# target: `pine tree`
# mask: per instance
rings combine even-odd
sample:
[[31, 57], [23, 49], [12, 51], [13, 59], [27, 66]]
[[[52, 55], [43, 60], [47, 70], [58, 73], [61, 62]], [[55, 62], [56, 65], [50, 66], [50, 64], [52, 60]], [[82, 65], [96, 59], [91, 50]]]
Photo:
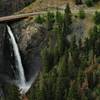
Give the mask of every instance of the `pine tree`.
[[[73, 62], [74, 66], [78, 68], [80, 65], [80, 55], [79, 57], [80, 53], [80, 52], [77, 45], [76, 44], [76, 36], [74, 35], [71, 40], [72, 40], [71, 43], [70, 50]], [[77, 59], [76, 60], [76, 58], [77, 58]]]
[[57, 40], [57, 44], [56, 45], [58, 49], [59, 56], [63, 55], [65, 48], [65, 38], [63, 34], [59, 28], [58, 27], [56, 31], [58, 32], [56, 32]]
[[55, 17], [54, 13], [48, 12], [47, 15], [47, 24], [48, 30], [52, 30], [53, 28], [54, 23], [55, 21]]
[[82, 4], [82, 0], [75, 0], [76, 5], [81, 4]]
[[91, 47], [90, 46], [90, 42], [88, 38], [86, 38], [84, 44], [84, 55], [86, 60], [88, 61], [89, 53]]
[[39, 16], [36, 17], [35, 22], [41, 24], [43, 24], [44, 21], [45, 23], [45, 21], [44, 17], [39, 15]]
[[81, 100], [89, 100], [87, 96], [82, 96]]
[[44, 73], [40, 73], [39, 82], [36, 89], [37, 90], [36, 93], [36, 100], [47, 100], [46, 97], [47, 88], [46, 79], [47, 79], [46, 76], [47, 78], [46, 73], [42, 72]]
[[78, 91], [77, 86], [77, 85], [75, 81], [72, 81], [71, 85], [69, 89], [67, 100], [78, 100], [77, 89]]
[[67, 82], [65, 78], [64, 77], [60, 77], [60, 75], [57, 80], [56, 88], [55, 95], [55, 100], [64, 100], [65, 96], [64, 98], [66, 88], [67, 86]]
[[93, 4], [93, 0], [85, 0], [85, 4], [89, 7], [93, 6], [94, 2]]
[[57, 70], [55, 68], [52, 70], [53, 71], [49, 73], [50, 77], [49, 75], [49, 80], [51, 84], [50, 91], [51, 89], [51, 96], [52, 98], [50, 99], [55, 100], [55, 96], [56, 88], [57, 74]]
[[68, 58], [67, 60], [68, 56], [67, 51], [60, 59], [58, 67], [58, 75], [56, 87], [55, 98], [55, 100], [64, 100], [65, 96], [64, 98], [65, 92], [65, 90], [69, 89], [68, 88], [68, 83], [69, 85], [68, 80], [67, 74], [68, 75], [67, 71], [68, 67], [67, 68]]
[[93, 30], [90, 34], [90, 45], [93, 52], [93, 63], [95, 63], [95, 57], [96, 53], [97, 41], [99, 40], [100, 36], [99, 32], [100, 32], [100, 30], [98, 30], [98, 27], [96, 26], [94, 26]]
[[48, 72], [49, 70], [49, 66], [50, 68], [49, 63], [49, 55], [47, 49], [48, 48], [44, 48], [41, 52], [42, 62], [44, 67], [44, 71]]
[[79, 12], [79, 17], [80, 19], [84, 19], [85, 17], [85, 11], [82, 9], [80, 9]]
[[58, 69], [58, 73], [60, 77], [67, 77], [67, 76], [68, 64], [67, 66], [68, 62], [68, 58], [67, 60], [68, 56], [68, 54], [66, 53], [65, 55], [60, 58]]
[[44, 68], [43, 70], [46, 72], [48, 72], [52, 69], [54, 62], [53, 64], [54, 60], [53, 58], [53, 54], [51, 50], [52, 49], [45, 47], [47, 48], [42, 49], [41, 53], [42, 61]]
[[66, 88], [65, 91], [64, 100], [69, 100], [67, 99], [68, 95], [68, 90]]
[[71, 28], [72, 20], [72, 16], [71, 11], [69, 5], [68, 3], [65, 9], [64, 20], [63, 32], [65, 35], [65, 36], [71, 33]]
[[64, 21], [63, 16], [58, 10], [57, 8], [56, 15], [56, 22], [58, 26], [60, 29], [61, 31], [63, 26], [63, 19]]

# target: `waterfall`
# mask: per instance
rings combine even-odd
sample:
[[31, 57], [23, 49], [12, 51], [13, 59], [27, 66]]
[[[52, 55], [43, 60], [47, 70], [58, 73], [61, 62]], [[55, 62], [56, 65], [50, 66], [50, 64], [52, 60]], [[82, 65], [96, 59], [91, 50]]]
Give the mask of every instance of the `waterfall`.
[[21, 90], [21, 86], [20, 85], [25, 86], [25, 78], [24, 71], [21, 59], [19, 51], [18, 46], [15, 39], [13, 34], [9, 26], [7, 25], [8, 32], [10, 36], [11, 42], [13, 46], [14, 53], [15, 57], [15, 61], [16, 67], [18, 71], [19, 76], [19, 86]]
[[[22, 63], [20, 54], [17, 43], [14, 36], [12, 31], [10, 27], [7, 25], [7, 28], [10, 38], [13, 48], [15, 59], [15, 64], [18, 71], [18, 74], [20, 75], [16, 75], [14, 76], [18, 76], [18, 81], [17, 79], [18, 83], [17, 81], [16, 84], [19, 88], [21, 94], [25, 94], [30, 88], [32, 84], [35, 80], [38, 74], [38, 72], [33, 76], [29, 82], [26, 82], [25, 75], [24, 76], [24, 71]], [[11, 67], [13, 67], [12, 65]]]

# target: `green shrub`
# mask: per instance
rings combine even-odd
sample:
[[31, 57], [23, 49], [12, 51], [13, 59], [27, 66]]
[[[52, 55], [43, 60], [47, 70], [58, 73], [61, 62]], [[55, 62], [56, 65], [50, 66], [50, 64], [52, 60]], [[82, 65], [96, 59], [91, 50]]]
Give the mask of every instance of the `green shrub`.
[[93, 6], [93, 0], [85, 0], [85, 4], [89, 7]]
[[83, 3], [82, 0], [75, 0], [75, 4], [78, 5]]
[[79, 12], [79, 17], [80, 19], [84, 19], [85, 17], [85, 11], [82, 9], [80, 9]]
[[36, 23], [43, 24], [44, 21], [45, 23], [45, 18], [44, 17], [39, 15], [39, 16], [36, 17], [35, 21]]
[[96, 25], [100, 24], [100, 12], [96, 12], [94, 18], [95, 24], [98, 24]]
[[100, 64], [100, 57], [99, 57], [96, 59], [98, 64], [99, 62]]

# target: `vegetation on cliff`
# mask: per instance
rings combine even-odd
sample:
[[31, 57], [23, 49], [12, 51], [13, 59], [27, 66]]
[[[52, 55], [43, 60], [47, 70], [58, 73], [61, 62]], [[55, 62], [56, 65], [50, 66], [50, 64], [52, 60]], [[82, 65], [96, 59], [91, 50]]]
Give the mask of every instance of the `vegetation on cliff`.
[[[48, 19], [51, 15], [47, 13], [47, 16], [45, 20], [47, 20], [47, 26], [51, 25], [49, 26], [52, 28], [49, 28], [48, 33], [48, 42], [46, 46], [41, 50], [41, 55], [43, 64], [43, 68], [36, 83], [32, 88], [29, 95], [29, 100], [34, 100], [32, 99], [39, 100], [99, 100], [100, 98], [100, 83], [99, 79], [100, 75], [100, 66], [99, 62], [100, 54], [99, 49], [100, 51], [100, 22], [99, 24], [100, 19], [98, 15], [100, 14], [100, 12], [96, 12], [94, 18], [94, 26], [89, 33], [89, 38], [85, 37], [84, 41], [81, 37], [78, 41], [76, 38], [78, 34], [74, 35], [73, 34], [72, 30], [73, 31], [71, 27], [73, 23], [73, 19], [72, 14], [70, 10], [69, 5], [67, 5], [65, 10], [64, 15], [62, 14], [57, 10], [56, 14], [52, 14], [53, 16], [53, 22]], [[70, 42], [68, 39], [69, 34], [71, 38]], [[82, 15], [82, 20], [84, 16]], [[83, 11], [81, 11], [82, 13], [83, 14]]]

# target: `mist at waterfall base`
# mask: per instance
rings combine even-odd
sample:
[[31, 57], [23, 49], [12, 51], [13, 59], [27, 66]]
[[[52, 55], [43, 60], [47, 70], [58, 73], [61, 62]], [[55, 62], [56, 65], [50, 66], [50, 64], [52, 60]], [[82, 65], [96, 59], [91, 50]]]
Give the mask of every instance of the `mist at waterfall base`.
[[38, 74], [38, 72], [36, 73], [35, 74], [32, 79], [31, 77], [30, 80], [27, 81], [25, 75], [24, 69], [21, 58], [18, 46], [12, 31], [10, 27], [10, 26], [7, 25], [7, 29], [9, 37], [10, 42], [12, 46], [13, 52], [12, 56], [13, 54], [14, 56], [14, 61], [15, 65], [10, 65], [10, 66], [12, 69], [15, 77], [14, 82], [15, 85], [18, 86], [19, 90], [21, 94], [25, 94], [30, 88], [32, 84], [35, 80]]

